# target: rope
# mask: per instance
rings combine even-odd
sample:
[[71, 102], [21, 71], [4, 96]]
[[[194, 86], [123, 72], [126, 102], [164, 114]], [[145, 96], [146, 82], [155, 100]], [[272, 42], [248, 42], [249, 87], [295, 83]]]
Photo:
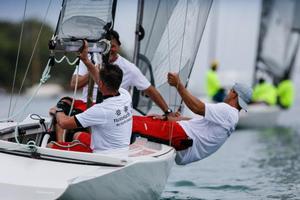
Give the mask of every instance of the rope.
[[[179, 72], [180, 74], [183, 51], [184, 42], [186, 27], [186, 23], [188, 7], [188, 0], [186, 2], [185, 17], [184, 24], [184, 28], [183, 37], [181, 48], [181, 54], [180, 58], [178, 74]], [[171, 128], [169, 130], [169, 146], [171, 146], [172, 142], [173, 133], [174, 129], [174, 123], [176, 123], [177, 122], [172, 122], [171, 124]], [[168, 50], [170, 53], [169, 41], [169, 22], [167, 27], [168, 37]], [[174, 110], [174, 111], [176, 110], [176, 106], [177, 98], [178, 95], [175, 95]], [[169, 52], [168, 54], [169, 70], [170, 68], [170, 54]], [[169, 96], [171, 96], [171, 87], [169, 90]], [[169, 11], [168, 6], [167, 5], [167, 15]], [[176, 90], [178, 87], [179, 81], [176, 86]], [[169, 104], [171, 103], [169, 100]]]
[[60, 63], [64, 61], [65, 59], [66, 61], [69, 65], [74, 65], [78, 62], [79, 58], [77, 56], [75, 60], [71, 62], [68, 58], [68, 57], [64, 55], [61, 59], [57, 60], [55, 57], [55, 62], [58, 63]]
[[60, 147], [65, 148], [69, 148], [79, 145], [83, 145], [81, 146], [88, 147], [88, 148], [90, 147], [78, 140], [74, 140], [70, 143], [72, 144], [63, 145], [58, 143], [54, 141], [49, 142], [52, 144], [54, 144]]
[[14, 136], [16, 143], [20, 146], [17, 148], [7, 148], [7, 150], [16, 150], [27, 149], [31, 151], [33, 153], [35, 153], [37, 150], [35, 141], [31, 140], [29, 141], [25, 144], [21, 144], [18, 138], [18, 133], [19, 123], [18, 121], [15, 127]]
[[74, 106], [75, 98], [77, 93], [77, 89], [79, 77], [79, 63], [76, 67], [76, 73], [75, 86], [73, 94], [72, 102], [71, 105], [70, 110], [68, 114], [68, 116], [70, 116], [72, 112]]
[[[21, 144], [18, 138], [18, 131], [19, 123], [18, 121], [15, 127], [14, 136], [16, 143], [20, 146], [17, 148], [7, 148], [7, 150], [20, 150], [25, 148], [26, 149], [30, 150], [30, 151], [32, 154], [33, 157], [35, 152], [36, 154], [37, 150], [37, 146], [35, 141], [31, 140], [29, 141], [25, 144]], [[40, 116], [36, 114], [32, 114], [31, 113], [30, 118], [34, 120], [39, 120], [39, 122], [41, 126], [44, 130], [45, 132], [49, 132], [47, 130], [47, 128], [44, 122], [45, 122], [45, 119], [40, 117]]]
[[[24, 84], [27, 77], [28, 72], [30, 67], [30, 65], [32, 61], [36, 48], [39, 41], [40, 36], [44, 26], [49, 9], [51, 4], [51, 0], [50, 0], [42, 23], [38, 34], [36, 42], [35, 42], [33, 50], [29, 61], [23, 78], [18, 94], [17, 99], [14, 105], [13, 110], [16, 106], [18, 101], [18, 97], [20, 96], [21, 92], [22, 89]], [[13, 113], [13, 111], [11, 112]]]
[[45, 122], [45, 119], [40, 116], [41, 115], [36, 114], [32, 114], [31, 113], [30, 118], [34, 120], [38, 120], [40, 124], [44, 129], [44, 132], [48, 132]]
[[[77, 94], [78, 81], [79, 77], [78, 75], [79, 73], [79, 60], [80, 58], [78, 57], [72, 62], [71, 63], [67, 56], [64, 55], [61, 59], [57, 60], [56, 58], [55, 61], [56, 63], [60, 63], [64, 60], [66, 60], [68, 64], [72, 66], [76, 64], [76, 77], [75, 86], [72, 99], [70, 110], [68, 114], [68, 116], [71, 116], [72, 111], [74, 106], [75, 98]], [[63, 137], [65, 137], [66, 131], [66, 129], [64, 129], [63, 133]]]
[[[198, 50], [199, 48], [199, 47], [204, 31], [206, 27], [208, 18], [212, 7], [213, 1], [213, 0], [210, 3], [208, 11], [206, 17], [205, 21], [206, 21], [204, 26], [200, 34], [201, 34], [201, 37], [199, 41], [197, 47], [198, 45]], [[189, 72], [188, 77], [185, 83], [185, 88], [187, 88], [190, 78], [192, 71], [193, 68], [191, 68]], [[180, 111], [182, 107], [183, 101], [183, 100], [182, 98], [178, 108], [178, 111]], [[195, 59], [191, 64], [191, 66], [193, 66], [195, 61]], [[197, 54], [198, 53], [195, 53], [195, 57]]]
[[[168, 50], [168, 66], [170, 72], [171, 69], [170, 53], [171, 52], [170, 49], [170, 39], [169, 35], [170, 37], [169, 30], [169, 23], [168, 21], [167, 28], [167, 34], [168, 44], [167, 42]], [[172, 143], [173, 129], [173, 122], [170, 130], [169, 128], [169, 145], [170, 147]], [[168, 19], [170, 17], [169, 14], [170, 14], [169, 11], [169, 6], [168, 2], [166, 7], [167, 11], [167, 15]], [[171, 87], [169, 87], [169, 97], [171, 96]], [[169, 98], [169, 105], [171, 104], [171, 98]], [[174, 105], [174, 109], [175, 111], [175, 107]]]
[[27, 6], [27, 0], [25, 2], [25, 6], [23, 15], [22, 22], [21, 30], [19, 38], [19, 43], [18, 48], [16, 61], [14, 73], [12, 88], [10, 98], [8, 114], [7, 118], [8, 117], [9, 119], [11, 107], [12, 102], [12, 98], [14, 91], [15, 84], [17, 71], [18, 67], [18, 64], [20, 52], [22, 40], [23, 34], [24, 29], [25, 17]]

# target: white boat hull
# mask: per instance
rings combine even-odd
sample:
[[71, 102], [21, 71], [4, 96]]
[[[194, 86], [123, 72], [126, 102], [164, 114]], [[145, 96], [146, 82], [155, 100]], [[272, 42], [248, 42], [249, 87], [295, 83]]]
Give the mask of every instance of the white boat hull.
[[3, 198], [7, 200], [20, 199], [24, 200], [29, 199], [93, 199], [103, 199], [107, 200], [112, 199], [158, 199], [162, 192], [166, 183], [171, 168], [174, 162], [175, 151], [171, 149], [166, 154], [156, 158], [143, 158], [146, 160], [136, 160], [127, 165], [118, 167], [114, 166], [95, 166], [43, 160], [7, 154], [5, 153], [0, 153], [0, 158], [2, 175], [0, 177], [0, 192]]
[[105, 199], [118, 200], [122, 199], [126, 200], [141, 199], [149, 200], [158, 199], [163, 191], [172, 165], [173, 165], [173, 159], [171, 160], [165, 161], [137, 163], [129, 167], [123, 168], [112, 173], [86, 181], [71, 185], [69, 187], [60, 199]]
[[[21, 199], [24, 200], [41, 199], [45, 200], [62, 199], [103, 199], [107, 200], [122, 199], [128, 200], [139, 199], [159, 199], [167, 181], [172, 166], [174, 162], [175, 150], [171, 147], [164, 145], [151, 142], [144, 139], [137, 139], [136, 143], [130, 146], [127, 156], [113, 157], [107, 154], [98, 154], [64, 151], [40, 147], [36, 147], [36, 153], [33, 153], [26, 145], [22, 145], [11, 142], [0, 140], [0, 168], [1, 172], [0, 181], [0, 193], [2, 199], [11, 200]], [[5, 123], [5, 131], [16, 125], [13, 123]], [[1, 137], [5, 138], [6, 136], [2, 134], [4, 129], [0, 129]], [[30, 134], [34, 130], [25, 130]], [[29, 121], [25, 123], [33, 124]]]
[[253, 104], [255, 105], [250, 105], [248, 109], [248, 112], [241, 111], [239, 121], [237, 127], [238, 128], [268, 128], [276, 126], [278, 123], [278, 119], [280, 114], [280, 110], [278, 107], [274, 106], [269, 106], [262, 104]]

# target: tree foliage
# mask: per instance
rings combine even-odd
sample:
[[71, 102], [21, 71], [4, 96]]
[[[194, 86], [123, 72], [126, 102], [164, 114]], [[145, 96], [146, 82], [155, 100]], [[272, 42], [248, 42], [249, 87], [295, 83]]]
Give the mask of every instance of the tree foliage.
[[[24, 21], [24, 28], [19, 57], [17, 75], [16, 73], [15, 93], [19, 90], [21, 84], [24, 78], [27, 66], [29, 65], [28, 73], [24, 83], [25, 88], [34, 84], [38, 83], [42, 73], [47, 63], [49, 55], [48, 43], [54, 32], [51, 27], [45, 24], [43, 28], [37, 44], [36, 49], [33, 55], [31, 63], [29, 62], [42, 25], [39, 21], [32, 19]], [[22, 23], [14, 23], [1, 21], [0, 26], [0, 87], [10, 90], [12, 86], [17, 56], [20, 35]], [[65, 63], [64, 65], [57, 65], [52, 69], [50, 82], [57, 82], [67, 88], [70, 77], [73, 71], [73, 67], [67, 67]]]

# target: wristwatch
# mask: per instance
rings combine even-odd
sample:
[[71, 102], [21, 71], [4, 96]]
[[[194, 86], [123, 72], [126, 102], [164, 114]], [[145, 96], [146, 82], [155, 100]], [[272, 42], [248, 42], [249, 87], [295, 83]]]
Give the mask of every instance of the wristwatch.
[[61, 108], [56, 108], [56, 112], [54, 113], [63, 112], [65, 111]]
[[169, 115], [168, 114], [173, 112], [171, 108], [168, 108], [164, 113], [165, 116]]

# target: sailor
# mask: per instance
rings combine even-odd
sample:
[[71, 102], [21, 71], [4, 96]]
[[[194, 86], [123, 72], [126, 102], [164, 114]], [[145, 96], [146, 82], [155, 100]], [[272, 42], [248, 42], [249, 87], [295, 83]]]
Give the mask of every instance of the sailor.
[[264, 103], [271, 106], [275, 105], [277, 101], [277, 92], [275, 86], [274, 86], [270, 83], [266, 82], [265, 79], [261, 78], [259, 79], [259, 83], [254, 87], [253, 92], [252, 101], [255, 103]]
[[[84, 49], [80, 56], [82, 61], [83, 61], [92, 75], [95, 82], [103, 95], [103, 102], [99, 104], [95, 104], [84, 112], [72, 116], [68, 116], [65, 114], [63, 109], [55, 107], [50, 109], [50, 114], [55, 115], [58, 126], [63, 129], [74, 129], [78, 127], [90, 127], [91, 131], [91, 137], [89, 133], [84, 133], [92, 140], [87, 140], [83, 133], [76, 133], [75, 136], [79, 134], [81, 136], [76, 139], [84, 138], [86, 139], [79, 142], [52, 142], [47, 146], [57, 149], [90, 152], [99, 152], [97, 151], [105, 152], [113, 150], [116, 151], [128, 150], [128, 148], [130, 141], [132, 126], [132, 106], [131, 97], [127, 90], [120, 87], [122, 81], [123, 73], [121, 69], [116, 64], [108, 64], [101, 68], [100, 69], [100, 74], [88, 58], [87, 53], [87, 48]], [[85, 47], [87, 47], [87, 43], [85, 40]]]
[[177, 150], [176, 163], [180, 165], [183, 165], [203, 159], [217, 151], [233, 132], [238, 122], [239, 116], [239, 111], [242, 109], [247, 110], [247, 104], [251, 101], [252, 93], [252, 89], [244, 84], [238, 83], [234, 84], [232, 88], [222, 103], [205, 103], [193, 96], [184, 86], [180, 80], [178, 74], [174, 73], [168, 73], [168, 83], [176, 88], [179, 94], [182, 98], [184, 102], [193, 113], [200, 115], [198, 118], [176, 117], [168, 117], [168, 120], [163, 120], [161, 116], [157, 116], [153, 118], [141, 116], [135, 116], [133, 122], [133, 132], [138, 133], [153, 140], [157, 139], [161, 141], [170, 142], [173, 147]]
[[[144, 92], [148, 96], [160, 107], [164, 114], [169, 115], [174, 115], [174, 114], [165, 101], [157, 89], [153, 86], [151, 84], [135, 64], [132, 63], [120, 55], [119, 52], [121, 44], [119, 35], [117, 31], [113, 30], [109, 32], [111, 37], [111, 46], [109, 58], [109, 62], [117, 65], [122, 69], [123, 73], [123, 79], [121, 84], [121, 88], [128, 90], [132, 87], [136, 87], [139, 90]], [[78, 87], [83, 89], [82, 97], [81, 101], [76, 101], [76, 107], [85, 109], [86, 105], [87, 94], [88, 72], [84, 63], [82, 61], [79, 66], [79, 69], [75, 69], [74, 73], [71, 80], [71, 88], [75, 89], [76, 79], [78, 73]], [[100, 61], [96, 58], [99, 58], [94, 53], [95, 67]], [[97, 88], [95, 86], [93, 94], [94, 95], [93, 99], [95, 102], [97, 92]]]
[[278, 100], [278, 104], [281, 108], [286, 109], [290, 108], [293, 104], [294, 98], [294, 86], [292, 82], [288, 77], [289, 76], [285, 76], [283, 80], [278, 84], [277, 90]]
[[208, 96], [214, 101], [217, 102], [222, 102], [225, 96], [225, 92], [224, 88], [221, 87], [220, 80], [219, 80], [217, 72], [218, 66], [219, 65], [217, 61], [215, 59], [211, 64], [210, 68], [206, 74], [206, 88]]

